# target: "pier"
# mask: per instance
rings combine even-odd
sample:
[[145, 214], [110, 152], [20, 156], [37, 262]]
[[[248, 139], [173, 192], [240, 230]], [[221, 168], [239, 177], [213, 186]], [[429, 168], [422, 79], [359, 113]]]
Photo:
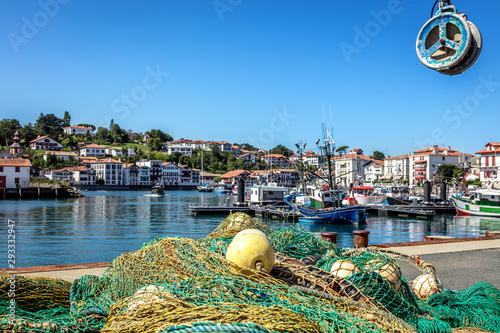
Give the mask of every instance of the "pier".
[[243, 212], [255, 216], [280, 220], [296, 220], [303, 215], [298, 212], [292, 211], [287, 208], [280, 207], [266, 206], [223, 205], [215, 206], [211, 206], [206, 205], [202, 206], [189, 206], [189, 211], [192, 216], [204, 215], [213, 215], [224, 214], [228, 215], [234, 212]]
[[58, 187], [39, 187], [31, 186], [24, 188], [0, 188], [0, 199], [22, 199], [45, 198], [65, 198], [80, 197], [84, 195], [79, 194], [74, 188]]
[[428, 218], [432, 218], [436, 215], [436, 211], [429, 209], [425, 210], [420, 208], [420, 206], [414, 206], [416, 207], [408, 206], [399, 206], [382, 205], [378, 206], [367, 206], [367, 213], [375, 213], [379, 215], [394, 215], [402, 217], [413, 217]]

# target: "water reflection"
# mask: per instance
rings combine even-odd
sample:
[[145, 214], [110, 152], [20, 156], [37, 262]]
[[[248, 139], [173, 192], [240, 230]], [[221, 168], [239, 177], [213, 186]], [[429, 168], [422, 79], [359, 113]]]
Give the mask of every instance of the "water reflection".
[[[225, 215], [193, 217], [189, 215], [188, 204], [217, 205], [224, 197], [215, 193], [201, 193], [194, 191], [172, 191], [163, 197], [153, 197], [144, 195], [148, 192], [128, 191], [107, 192], [103, 191], [85, 191], [85, 197], [72, 199], [12, 200], [0, 200], [0, 230], [4, 235], [7, 230], [7, 219], [16, 220], [16, 267], [41, 265], [109, 261], [123, 253], [137, 250], [145, 243], [158, 236], [175, 236], [195, 238], [205, 237], [224, 219]], [[341, 247], [350, 247], [353, 243], [353, 230], [370, 230], [369, 244], [417, 241], [423, 240], [424, 235], [436, 234], [460, 237], [482, 236], [487, 231], [500, 230], [500, 219], [464, 216], [442, 215], [432, 219], [418, 219], [414, 218], [369, 216], [365, 225], [328, 225], [299, 224], [306, 230], [319, 236], [322, 232], [333, 231], [338, 233], [337, 244]], [[280, 222], [276, 220], [267, 220], [266, 223], [273, 227], [284, 227], [297, 224]], [[1, 246], [7, 248], [7, 238], [3, 237]]]

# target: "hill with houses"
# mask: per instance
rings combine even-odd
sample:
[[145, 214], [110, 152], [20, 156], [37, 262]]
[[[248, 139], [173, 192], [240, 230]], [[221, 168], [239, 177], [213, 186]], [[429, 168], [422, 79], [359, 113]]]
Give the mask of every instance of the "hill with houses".
[[[122, 130], [118, 124], [111, 122], [109, 128], [98, 127], [88, 124], [70, 125], [70, 114], [66, 111], [62, 119], [52, 114], [45, 115], [41, 114], [35, 123], [22, 126], [14, 119], [0, 119], [0, 143], [4, 148], [0, 150], [0, 188], [25, 187], [38, 183], [50, 182], [76, 186], [108, 185], [113, 186], [141, 187], [154, 186], [193, 188], [203, 183], [235, 184], [242, 177], [247, 185], [265, 182], [274, 182], [281, 186], [295, 187], [300, 180], [302, 171], [319, 178], [328, 173], [326, 156], [310, 151], [292, 150], [280, 145], [268, 151], [254, 147], [246, 143], [240, 144], [223, 141], [211, 141], [184, 139], [175, 140], [168, 134], [158, 129], [153, 129], [144, 133]], [[419, 185], [425, 180], [435, 181], [466, 177], [468, 181], [483, 182], [497, 181], [496, 153], [500, 148], [500, 143], [490, 143], [474, 155], [455, 150], [450, 147], [433, 146], [415, 151], [410, 154], [392, 157], [375, 152], [373, 156], [365, 156], [361, 148], [349, 149], [343, 145], [331, 159], [336, 183], [347, 188], [355, 184], [402, 183], [410, 185]]]

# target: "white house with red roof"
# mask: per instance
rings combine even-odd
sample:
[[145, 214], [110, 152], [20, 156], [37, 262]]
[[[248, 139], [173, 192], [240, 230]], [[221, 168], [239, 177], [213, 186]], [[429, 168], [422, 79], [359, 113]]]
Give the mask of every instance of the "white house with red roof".
[[43, 158], [46, 162], [49, 155], [53, 155], [57, 158], [61, 159], [62, 160], [67, 160], [71, 157], [78, 161], [80, 160], [80, 156], [75, 153], [76, 152], [57, 151], [47, 151], [43, 156]]
[[415, 151], [409, 156], [409, 181], [410, 185], [414, 185], [420, 182], [427, 180], [431, 181], [435, 179], [439, 166], [445, 164], [455, 165], [459, 167], [466, 161], [472, 158], [472, 155], [462, 153], [449, 147], [445, 148], [435, 145]]
[[274, 167], [283, 168], [288, 168], [292, 165], [291, 164], [285, 156], [281, 154], [269, 154], [262, 156], [262, 158], [266, 164], [270, 165]]
[[387, 180], [398, 181], [402, 181], [408, 178], [409, 180], [409, 155], [399, 155], [401, 156], [389, 157], [384, 158], [384, 174], [383, 178]]
[[334, 156], [334, 167], [336, 178], [336, 183], [340, 182], [346, 188], [356, 184], [362, 183], [364, 179], [364, 166], [373, 160], [363, 154], [363, 151], [360, 149], [351, 149], [350, 153], [340, 156]]
[[105, 148], [105, 154], [109, 155], [113, 157], [119, 156], [119, 157], [123, 156], [122, 152], [122, 148], [120, 147], [111, 147], [109, 148]]
[[20, 186], [23, 187], [29, 187], [30, 174], [30, 170], [31, 164], [29, 160], [21, 158], [15, 159], [0, 159], [0, 188], [15, 188]]
[[74, 183], [73, 173], [67, 168], [62, 168], [64, 169], [54, 170], [48, 169], [44, 170], [44, 177], [49, 179], [58, 181], [67, 180], [70, 185], [73, 185]]
[[93, 128], [89, 127], [81, 126], [74, 125], [74, 126], [63, 127], [64, 134], [69, 135], [84, 135], [88, 133], [91, 135], [94, 135], [93, 130]]
[[163, 169], [163, 162], [159, 160], [142, 160], [137, 162], [136, 163], [138, 167], [140, 167], [147, 166], [150, 170], [150, 180], [152, 185], [161, 185], [162, 181]]
[[139, 167], [134, 163], [124, 163], [122, 168], [123, 172], [123, 180], [122, 178], [123, 185], [133, 186], [135, 185], [139, 185]]
[[373, 181], [380, 179], [384, 176], [384, 161], [380, 160], [372, 160], [368, 162], [364, 165], [364, 181], [367, 182], [373, 183]]
[[61, 144], [55, 140], [47, 136], [40, 136], [35, 139], [30, 141], [30, 148], [40, 150], [38, 149], [49, 150], [61, 150], [62, 148], [62, 144]]
[[178, 185], [180, 182], [180, 167], [176, 165], [171, 162], [163, 162], [162, 169], [162, 181], [163, 185], [167, 186]]
[[493, 182], [496, 187], [500, 181], [499, 176], [500, 160], [499, 162], [500, 150], [500, 143], [490, 142], [485, 145], [486, 148], [480, 151], [476, 152], [476, 154], [480, 155], [479, 171], [479, 176], [481, 181], [486, 183]]
[[78, 185], [95, 185], [96, 183], [96, 172], [94, 169], [84, 166], [77, 166], [73, 167], [70, 167], [64, 168], [73, 174], [73, 184]]
[[245, 153], [238, 156], [237, 158], [245, 160], [244, 161], [246, 166], [247, 164], [247, 167], [249, 163], [256, 163], [257, 159], [256, 155], [252, 152], [247, 152], [249, 153]]
[[96, 163], [91, 164], [91, 168], [96, 171], [96, 182], [100, 179], [104, 179], [104, 185], [123, 185], [123, 167], [124, 163], [110, 158], [106, 158], [97, 161]]
[[90, 144], [80, 148], [80, 156], [100, 157], [106, 157], [105, 148], [106, 147], [95, 144]]

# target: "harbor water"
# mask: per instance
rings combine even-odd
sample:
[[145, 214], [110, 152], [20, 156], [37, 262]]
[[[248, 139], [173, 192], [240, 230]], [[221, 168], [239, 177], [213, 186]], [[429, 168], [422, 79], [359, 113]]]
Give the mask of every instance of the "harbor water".
[[[169, 191], [165, 196], [155, 197], [144, 191], [83, 191], [85, 197], [60, 199], [0, 200], [0, 228], [2, 236], [1, 247], [7, 252], [9, 223], [15, 232], [15, 266], [19, 267], [111, 261], [122, 253], [136, 251], [144, 244], [157, 237], [187, 237], [196, 239], [205, 237], [218, 226], [225, 217], [224, 215], [203, 215], [196, 217], [191, 216], [188, 208], [190, 204], [217, 205], [224, 201], [224, 196], [216, 193], [202, 193], [195, 191]], [[488, 231], [500, 230], [500, 219], [460, 216], [453, 214], [445, 214], [429, 219], [369, 215], [365, 225], [344, 225], [330, 224], [314, 225], [257, 218], [275, 228], [293, 225], [300, 226], [320, 237], [321, 232], [330, 231], [338, 232], [337, 243], [340, 248], [353, 247], [353, 230], [369, 230], [369, 245], [400, 242], [421, 241], [425, 235], [445, 235], [459, 237], [471, 237], [482, 236]], [[7, 268], [7, 254], [1, 262], [0, 268]]]

